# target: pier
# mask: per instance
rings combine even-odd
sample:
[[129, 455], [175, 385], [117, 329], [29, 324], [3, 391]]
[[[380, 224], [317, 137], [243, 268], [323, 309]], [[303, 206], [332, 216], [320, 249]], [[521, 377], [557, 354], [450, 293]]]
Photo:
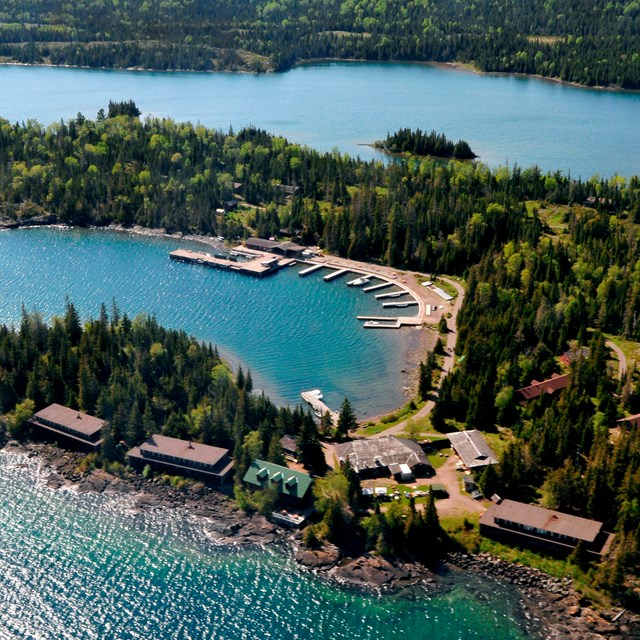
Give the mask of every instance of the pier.
[[[404, 316], [400, 317], [378, 316], [357, 316], [357, 320], [371, 323], [374, 322], [392, 324], [396, 323], [398, 327], [407, 326], [421, 326], [422, 322], [419, 316]], [[366, 328], [387, 328], [387, 326], [383, 324], [369, 324]]]
[[301, 392], [301, 398], [311, 406], [316, 416], [321, 417], [328, 411], [331, 417], [334, 426], [337, 425], [339, 415], [337, 412], [333, 411], [323, 402], [319, 399], [311, 392]]
[[276, 272], [281, 268], [294, 264], [296, 260], [288, 259], [279, 259], [271, 255], [258, 252], [251, 252], [252, 258], [244, 262], [234, 261], [230, 259], [215, 257], [208, 254], [180, 249], [170, 252], [169, 256], [171, 260], [193, 264], [197, 264], [222, 270], [226, 270], [256, 277], [263, 277]]
[[393, 298], [398, 298], [404, 296], [409, 295], [409, 291], [406, 291], [402, 290], [404, 291], [393, 292], [380, 294], [376, 294], [375, 297], [376, 299]]
[[386, 281], [379, 284], [369, 286], [364, 288], [363, 291], [366, 292], [370, 292], [383, 289], [395, 285], [395, 283], [390, 281]]
[[414, 306], [420, 303], [416, 300], [409, 300], [411, 301], [393, 302], [386, 302], [382, 304], [383, 308], [389, 308], [393, 307], [396, 308], [401, 308], [409, 306]]
[[363, 323], [363, 328], [388, 329], [398, 329], [402, 326], [397, 321], [392, 323], [384, 322], [374, 320], [370, 320]]
[[338, 270], [326, 275], [323, 277], [324, 281], [329, 282], [343, 275], [349, 271], [348, 269], [340, 269]]
[[298, 274], [301, 277], [303, 277], [324, 268], [324, 264], [313, 263], [312, 266], [306, 268], [300, 271]]

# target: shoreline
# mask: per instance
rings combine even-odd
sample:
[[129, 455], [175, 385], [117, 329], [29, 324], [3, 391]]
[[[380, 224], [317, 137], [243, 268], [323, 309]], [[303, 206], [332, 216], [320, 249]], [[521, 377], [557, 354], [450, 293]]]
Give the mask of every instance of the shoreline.
[[271, 68], [260, 71], [252, 71], [244, 69], [225, 69], [207, 70], [185, 69], [160, 69], [137, 67], [96, 67], [46, 63], [26, 63], [15, 61], [1, 61], [0, 66], [33, 67], [72, 69], [95, 71], [129, 72], [166, 74], [175, 73], [202, 74], [215, 74], [219, 73], [252, 75], [256, 76], [288, 72], [295, 69], [326, 64], [406, 64], [432, 67], [448, 70], [454, 70], [482, 76], [511, 77], [525, 79], [535, 79], [574, 88], [592, 90], [603, 92], [636, 94], [640, 93], [640, 89], [628, 89], [614, 85], [588, 85], [553, 77], [536, 74], [515, 73], [506, 71], [483, 71], [470, 63], [452, 62], [445, 62], [433, 60], [371, 60], [352, 58], [313, 58], [297, 60], [289, 69], [277, 70]]
[[356, 557], [345, 556], [333, 545], [327, 544], [319, 550], [303, 548], [301, 532], [276, 526], [263, 516], [242, 512], [230, 497], [195, 481], [182, 491], [133, 473], [120, 478], [101, 470], [80, 474], [76, 468], [83, 455], [42, 443], [21, 443], [11, 440], [0, 445], [3, 451], [37, 460], [40, 466], [42, 481], [50, 491], [73, 490], [79, 493], [100, 493], [131, 496], [137, 511], [181, 510], [206, 522], [207, 536], [222, 547], [237, 548], [264, 548], [274, 544], [296, 561], [298, 571], [311, 573], [318, 578], [341, 589], [354, 590], [379, 596], [410, 597], [419, 592], [428, 595], [445, 594], [459, 583], [459, 577], [474, 575], [494, 580], [514, 590], [517, 598], [519, 619], [516, 623], [528, 636], [549, 640], [615, 640], [640, 638], [640, 616], [627, 612], [616, 620], [619, 610], [597, 611], [583, 604], [580, 595], [573, 591], [570, 581], [554, 578], [539, 571], [497, 559], [485, 554], [476, 556], [459, 552], [449, 553], [435, 574], [416, 562], [389, 561], [369, 553]]
[[[358, 421], [363, 423], [398, 411], [416, 395], [418, 383], [417, 370], [418, 364], [425, 358], [426, 350], [431, 342], [435, 343], [435, 338], [431, 338], [431, 332], [424, 331], [422, 327], [406, 327], [399, 330], [407, 332], [403, 347], [403, 367], [398, 375], [398, 390], [404, 399], [403, 404], [392, 408], [384, 413], [377, 413], [371, 416], [359, 410]], [[216, 249], [225, 248], [224, 243], [219, 241], [214, 237], [188, 234], [181, 232], [169, 232], [164, 228], [149, 228], [138, 225], [127, 226], [117, 223], [101, 226], [95, 225], [84, 227], [62, 224], [50, 219], [39, 218], [23, 222], [0, 223], [0, 232], [5, 231], [46, 227], [65, 229], [84, 229], [115, 232], [136, 236], [198, 243], [204, 246]], [[366, 263], [359, 263], [332, 255], [324, 255], [323, 260], [327, 262], [339, 262], [365, 273], [376, 271], [383, 273], [399, 271], [390, 267]], [[250, 369], [249, 363], [243, 361], [234, 354], [225, 350], [223, 360], [235, 374], [240, 366], [245, 370]], [[419, 337], [410, 332], [417, 328], [421, 329]]]

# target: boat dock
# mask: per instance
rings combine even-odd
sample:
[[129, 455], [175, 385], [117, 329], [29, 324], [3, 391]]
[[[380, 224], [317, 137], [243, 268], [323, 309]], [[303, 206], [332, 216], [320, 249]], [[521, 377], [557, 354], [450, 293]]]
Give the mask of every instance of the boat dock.
[[311, 266], [306, 268], [300, 271], [298, 274], [301, 277], [303, 277], [321, 269], [326, 265], [323, 264], [315, 263]]
[[393, 298], [398, 298], [407, 295], [409, 295], [409, 291], [405, 291], [403, 290], [404, 291], [393, 292], [380, 294], [376, 294], [375, 297], [376, 299]]
[[397, 321], [392, 323], [378, 321], [376, 320], [370, 320], [363, 323], [363, 328], [388, 329], [399, 329], [401, 326]]
[[364, 292], [370, 292], [396, 285], [394, 284], [396, 283], [388, 281], [390, 282], [382, 282], [382, 283], [369, 286], [363, 289]]
[[420, 303], [416, 300], [409, 300], [411, 301], [393, 302], [386, 302], [382, 304], [383, 308], [389, 308], [391, 307], [400, 308], [417, 305]]
[[236, 272], [255, 277], [263, 277], [276, 272], [281, 268], [294, 264], [296, 260], [288, 259], [278, 259], [272, 255], [256, 252], [252, 252], [253, 258], [244, 262], [234, 261], [230, 259], [215, 257], [208, 254], [187, 250], [179, 249], [169, 253], [171, 260], [193, 264], [203, 265], [209, 267]]
[[337, 426], [339, 415], [337, 412], [333, 411], [323, 402], [319, 399], [311, 392], [301, 392], [302, 399], [310, 405], [316, 415], [320, 414], [322, 416], [328, 411], [331, 417], [333, 424]]
[[419, 316], [396, 317], [382, 316], [357, 316], [357, 320], [370, 323], [376, 322], [381, 324], [368, 324], [366, 328], [397, 328], [390, 325], [397, 324], [398, 328], [404, 326], [421, 326], [422, 323]]
[[323, 279], [324, 281], [329, 282], [343, 275], [348, 272], [348, 269], [340, 269], [324, 276]]

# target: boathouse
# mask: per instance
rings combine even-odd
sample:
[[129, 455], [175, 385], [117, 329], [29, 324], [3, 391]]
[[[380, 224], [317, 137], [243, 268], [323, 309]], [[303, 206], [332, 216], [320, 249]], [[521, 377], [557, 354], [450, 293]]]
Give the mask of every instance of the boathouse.
[[102, 444], [101, 431], [108, 423], [101, 419], [73, 409], [57, 404], [53, 404], [34, 414], [28, 422], [34, 427], [44, 432], [64, 445], [71, 445], [78, 448], [95, 450]]
[[336, 445], [335, 453], [341, 466], [348, 460], [351, 466], [361, 478], [367, 478], [383, 476], [392, 476], [399, 481], [410, 481], [416, 476], [433, 476], [434, 470], [423, 450], [417, 443], [411, 440], [392, 436], [383, 436], [378, 438], [360, 439]]
[[244, 476], [243, 481], [257, 489], [276, 488], [280, 498], [293, 504], [300, 505], [311, 500], [311, 488], [313, 480], [309, 474], [286, 467], [258, 459], [254, 459]]
[[127, 457], [132, 466], [142, 466], [147, 464], [173, 474], [188, 475], [204, 479], [217, 481], [221, 485], [231, 476], [234, 464], [227, 449], [156, 434], [150, 437], [141, 445], [133, 448], [127, 453]]
[[496, 504], [492, 504], [481, 518], [480, 523], [480, 534], [505, 542], [543, 549], [559, 556], [569, 555], [579, 543], [583, 543], [589, 553], [599, 556], [607, 555], [614, 536], [602, 530], [604, 523], [536, 506], [510, 500], [504, 500]]
[[470, 470], [477, 469], [489, 465], [499, 463], [495, 454], [491, 449], [482, 435], [478, 430], [467, 430], [465, 431], [446, 434], [452, 447], [461, 460], [465, 467]]

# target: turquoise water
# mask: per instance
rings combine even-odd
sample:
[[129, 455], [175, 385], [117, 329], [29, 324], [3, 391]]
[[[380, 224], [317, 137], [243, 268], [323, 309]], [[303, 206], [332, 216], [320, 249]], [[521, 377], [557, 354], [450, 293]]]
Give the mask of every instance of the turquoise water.
[[480, 76], [465, 71], [410, 64], [345, 63], [301, 67], [285, 73], [256, 76], [246, 74], [162, 73], [10, 66], [0, 67], [0, 116], [16, 122], [34, 118], [45, 124], [82, 113], [91, 118], [111, 100], [134, 99], [144, 114], [193, 121], [225, 130], [252, 124], [322, 150], [338, 149], [369, 158], [377, 156], [373, 150], [359, 145], [373, 142], [404, 126], [440, 131], [454, 139], [466, 139], [482, 160], [493, 166], [507, 163], [527, 167], [536, 164], [546, 171], [561, 170], [587, 179], [596, 173], [609, 177], [615, 173], [627, 176], [640, 173], [640, 95], [578, 88], [540, 80], [501, 76]]
[[411, 598], [380, 598], [341, 590], [298, 571], [287, 555], [275, 550], [236, 550], [218, 547], [206, 537], [204, 522], [185, 514], [163, 511], [136, 514], [129, 498], [100, 495], [78, 495], [69, 491], [50, 491], [39, 479], [36, 465], [15, 454], [0, 451], [0, 640], [91, 640], [237, 640], [273, 638], [279, 640], [355, 639], [522, 640], [527, 636], [512, 620], [519, 607], [513, 594], [493, 581], [480, 582], [468, 577], [445, 595]]
[[[226, 357], [251, 369], [255, 387], [264, 390], [277, 404], [298, 403], [300, 391], [318, 387], [324, 391], [326, 404], [337, 411], [344, 397], [349, 397], [358, 414], [370, 416], [394, 409], [404, 402], [406, 352], [417, 342], [419, 331], [409, 328], [396, 331], [364, 330], [356, 315], [381, 315], [381, 302], [359, 289], [347, 287], [348, 275], [329, 283], [323, 282], [324, 269], [303, 278], [297, 275], [301, 267], [292, 267], [262, 279], [169, 261], [169, 251], [182, 247], [211, 252], [210, 247], [176, 240], [143, 237], [114, 231], [48, 228], [0, 232], [0, 323], [18, 322], [23, 303], [27, 309], [40, 311], [46, 320], [63, 313], [67, 295], [74, 303], [83, 317], [97, 316], [102, 302], [110, 309], [112, 300], [131, 316], [141, 313], [154, 313], [162, 324], [187, 331], [199, 339], [214, 342]], [[411, 315], [411, 309], [396, 309], [396, 315]]]

